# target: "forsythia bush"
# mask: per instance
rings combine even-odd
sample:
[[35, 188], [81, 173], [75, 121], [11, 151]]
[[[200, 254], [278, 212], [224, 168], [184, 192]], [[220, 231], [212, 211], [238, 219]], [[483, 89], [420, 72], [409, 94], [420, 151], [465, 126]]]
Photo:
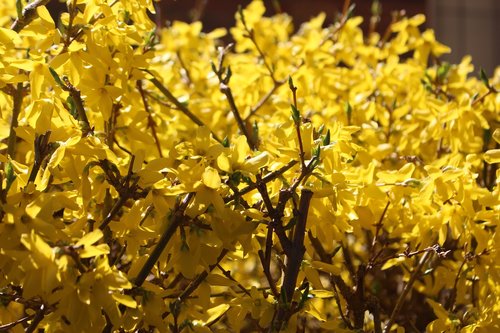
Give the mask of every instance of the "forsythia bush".
[[449, 49], [435, 40], [433, 31], [420, 31], [424, 18], [421, 14], [411, 18], [396, 15], [387, 32], [363, 34], [359, 26], [363, 19], [346, 9], [333, 26], [323, 27], [324, 13], [294, 30], [289, 15], [264, 16], [263, 1], [255, 1], [236, 14], [236, 24], [229, 32], [235, 45], [225, 45], [218, 39], [228, 33], [223, 28], [204, 34], [200, 23], [173, 22], [168, 28], [156, 29], [147, 12], [154, 10], [151, 0], [67, 0], [67, 11], [55, 23], [41, 0], [6, 2], [0, 6], [0, 164], [0, 330], [14, 332], [200, 332], [326, 332], [500, 332], [500, 193], [498, 164], [500, 160], [500, 70], [491, 79], [483, 72], [475, 79], [469, 56], [456, 66], [439, 60]]

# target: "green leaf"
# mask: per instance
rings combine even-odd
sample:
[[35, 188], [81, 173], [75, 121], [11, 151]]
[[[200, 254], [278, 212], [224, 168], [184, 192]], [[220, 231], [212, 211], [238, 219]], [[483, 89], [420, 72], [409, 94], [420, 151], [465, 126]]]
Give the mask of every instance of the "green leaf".
[[429, 82], [424, 79], [421, 79], [421, 82], [424, 87], [425, 88], [427, 92], [431, 92], [432, 91], [432, 87]]
[[239, 14], [243, 25], [246, 27], [246, 23], [244, 14], [243, 9], [241, 5], [238, 5], [238, 12]]
[[253, 138], [254, 142], [258, 142], [259, 140], [259, 129], [257, 121], [254, 121], [252, 128], [253, 132]]
[[78, 112], [76, 108], [76, 105], [72, 97], [70, 96], [68, 96], [66, 100], [66, 102], [68, 109], [69, 113], [72, 115], [75, 120], [78, 120]]
[[11, 162], [9, 162], [6, 166], [6, 187], [5, 192], [6, 194], [9, 190], [12, 184], [16, 178], [16, 175], [14, 174], [14, 170], [13, 166]]
[[232, 72], [229, 65], [226, 70], [224, 81], [225, 84], [228, 84], [230, 79], [232, 75]]
[[323, 123], [319, 128], [317, 132], [319, 136], [320, 135], [323, 133], [325, 126]]
[[219, 73], [214, 63], [214, 62], [211, 61], [210, 63], [211, 65], [212, 71], [217, 74]]
[[324, 138], [323, 139], [323, 146], [326, 146], [330, 144], [331, 140], [330, 130], [328, 129], [326, 134]]
[[371, 14], [374, 16], [378, 17], [381, 15], [382, 11], [382, 7], [379, 0], [375, 0], [372, 2], [371, 9]]
[[64, 84], [56, 71], [51, 67], [49, 67], [49, 70], [56, 83], [62, 88], [65, 89], [67, 89], [66, 85]]
[[315, 147], [313, 147], [312, 152], [312, 156], [318, 160], [319, 160], [320, 157], [321, 147], [319, 144]]
[[471, 98], [471, 103], [472, 103], [478, 98], [479, 94], [477, 91], [475, 94], [474, 92], [474, 94]]
[[303, 283], [305, 284], [299, 288], [303, 290], [303, 291], [301, 294], [301, 298], [299, 302], [298, 307], [299, 309], [303, 308], [303, 307], [306, 302], [310, 297], [309, 295], [310, 287], [309, 283], [307, 282]]
[[352, 108], [349, 102], [345, 102], [344, 109], [345, 112], [347, 117], [348, 124], [351, 124]]
[[351, 18], [354, 12], [355, 7], [356, 7], [355, 3], [354, 3], [350, 5], [347, 11], [346, 15], [346, 19], [347, 19]]
[[481, 68], [479, 73], [481, 81], [483, 82], [488, 89], [491, 89], [487, 75], [483, 69]]
[[22, 18], [23, 16], [23, 12], [22, 14], [23, 8], [22, 1], [20, 0], [16, 0], [16, 8], [17, 16], [18, 18]]
[[451, 66], [449, 63], [445, 62], [438, 68], [437, 72], [437, 76], [439, 81], [442, 82], [446, 77], [451, 67]]
[[299, 124], [300, 122], [301, 116], [299, 111], [292, 103], [291, 105], [291, 110], [292, 108], [291, 114], [292, 112], [292, 118], [295, 124]]

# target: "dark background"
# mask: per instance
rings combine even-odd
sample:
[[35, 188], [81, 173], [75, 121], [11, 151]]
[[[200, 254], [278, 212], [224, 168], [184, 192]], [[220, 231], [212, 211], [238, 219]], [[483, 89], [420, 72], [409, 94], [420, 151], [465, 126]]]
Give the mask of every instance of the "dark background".
[[[442, 57], [453, 63], [459, 63], [463, 56], [470, 54], [476, 67], [476, 71], [481, 67], [485, 69], [488, 75], [492, 77], [494, 69], [500, 64], [500, 42], [500, 0], [379, 0], [382, 7], [381, 19], [376, 30], [382, 34], [391, 22], [391, 12], [398, 10], [404, 10], [408, 16], [422, 13], [426, 15], [428, 20], [422, 28], [430, 28], [435, 29], [437, 40], [452, 48], [452, 54]], [[163, 26], [174, 20], [190, 22], [194, 20], [199, 20], [203, 23], [204, 31], [210, 31], [219, 27], [232, 27], [235, 22], [235, 16], [238, 6], [246, 6], [252, 1], [248, 0], [162, 0], [154, 3], [157, 8], [156, 22]], [[294, 27], [298, 28], [302, 22], [307, 21], [321, 12], [325, 12], [327, 16], [326, 24], [332, 23], [342, 10], [344, 0], [264, 0], [267, 10], [266, 15], [272, 15], [281, 11], [287, 13], [293, 17]], [[367, 30], [371, 13], [372, 0], [351, 0], [357, 5], [353, 14], [365, 17], [362, 27]], [[47, 6], [55, 18], [59, 12], [65, 10], [65, 3], [53, 0]]]
[[[235, 23], [235, 14], [239, 6], [246, 7], [252, 0], [162, 0], [155, 3], [157, 13], [155, 20], [163, 25], [170, 21], [178, 20], [188, 22], [201, 19], [205, 31], [210, 31], [219, 27], [232, 27]], [[326, 24], [332, 23], [338, 13], [342, 12], [344, 0], [309, 0], [305, 1], [297, 0], [265, 0], [266, 16], [270, 16], [280, 12], [285, 12], [292, 16], [296, 28], [303, 22], [307, 21], [321, 12], [325, 12], [327, 16]], [[382, 19], [378, 27], [383, 31], [391, 21], [391, 11], [404, 9], [409, 16], [425, 12], [425, 0], [382, 0]], [[370, 17], [372, 0], [353, 0], [356, 6], [353, 14], [365, 17], [363, 26], [366, 30], [368, 26], [368, 18]], [[47, 7], [57, 22], [58, 13], [66, 9], [66, 4], [56, 1], [50, 1]]]
[[[161, 0], [159, 4], [160, 13], [163, 19], [189, 21], [198, 14], [195, 8], [204, 8], [200, 18], [204, 25], [205, 29], [210, 30], [219, 27], [229, 27], [235, 24], [234, 16], [239, 6], [245, 7], [252, 1], [230, 0]], [[296, 29], [303, 22], [307, 21], [321, 12], [327, 13], [327, 23], [331, 23], [335, 17], [335, 14], [342, 11], [344, 0], [315, 0], [299, 1], [283, 0], [279, 1], [265, 0], [264, 3], [267, 10], [266, 15], [273, 15], [280, 11], [285, 12], [293, 17]], [[412, 15], [425, 12], [425, 1], [419, 0], [381, 0], [383, 13], [380, 28], [385, 29], [390, 22], [391, 18], [391, 11], [396, 10], [405, 9], [408, 15]], [[355, 14], [366, 18], [370, 17], [372, 1], [370, 0], [352, 1], [356, 5]], [[364, 28], [368, 27], [368, 19], [364, 20]]]

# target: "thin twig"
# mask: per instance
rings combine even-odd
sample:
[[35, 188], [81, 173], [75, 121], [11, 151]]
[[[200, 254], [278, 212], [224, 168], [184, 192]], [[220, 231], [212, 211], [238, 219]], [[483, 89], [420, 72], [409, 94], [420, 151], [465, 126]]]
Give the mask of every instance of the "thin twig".
[[115, 141], [115, 136], [114, 138], [117, 119], [117, 118], [120, 113], [120, 109], [122, 106], [122, 104], [118, 102], [113, 104], [110, 117], [105, 123], [106, 141], [107, 146], [108, 145], [109, 149], [114, 150], [114, 146], [113, 145]]
[[137, 87], [140, 94], [146, 113], [147, 111], [148, 117], [148, 122], [147, 127], [151, 129], [151, 132], [157, 148], [160, 157], [163, 157], [160, 143], [156, 130], [156, 123], [153, 118], [152, 115], [144, 90], [142, 86], [142, 81], [138, 79], [137, 83]]
[[249, 114], [243, 121], [248, 122], [250, 117], [251, 117], [257, 113], [257, 112], [267, 101], [276, 91], [276, 90], [286, 82], [285, 80], [281, 80], [274, 83], [272, 88], [268, 91], [266, 95], [265, 95], [258, 101], [256, 105], [252, 107]]
[[264, 251], [260, 250], [259, 249], [258, 253], [263, 269], [264, 274], [268, 282], [271, 292], [276, 299], [279, 297], [279, 292], [276, 286], [276, 284], [272, 277], [268, 261], [264, 253]]
[[[262, 178], [262, 183], [267, 183], [276, 179], [283, 175], [283, 174], [294, 166], [299, 162], [295, 160], [293, 160], [288, 163], [279, 169], [272, 172], [271, 172]], [[237, 196], [241, 196], [250, 192], [256, 189], [257, 189], [257, 183], [254, 183], [250, 185], [240, 190], [239, 189], [238, 195], [234, 194], [224, 199], [224, 202], [227, 203], [233, 201]]]
[[249, 147], [253, 150], [257, 150], [256, 144], [254, 140], [248, 131], [241, 116], [234, 100], [230, 87], [226, 84], [222, 82], [220, 84], [220, 91], [225, 95], [227, 99], [232, 113], [242, 134], [246, 137]]
[[78, 12], [78, 7], [76, 6], [76, 2], [77, 1], [73, 0], [68, 2], [67, 3], [69, 17], [68, 21], [68, 25], [66, 29], [66, 32], [61, 53], [63, 53], [67, 52], [68, 48], [72, 42], [71, 35], [74, 25], [73, 27], [74, 20]]
[[192, 294], [198, 287], [207, 277], [210, 271], [211, 272], [219, 264], [229, 251], [230, 250], [224, 249], [221, 252], [221, 253], [217, 259], [215, 264], [209, 266], [209, 270], [207, 272], [206, 270], [199, 274], [185, 289], [178, 297], [176, 302], [182, 302]]
[[267, 62], [266, 57], [263, 51], [259, 45], [258, 44], [255, 37], [255, 32], [254, 30], [249, 28], [246, 22], [242, 7], [241, 9], [240, 7], [239, 13], [241, 20], [241, 21], [246, 32], [246, 37], [250, 39], [252, 43], [255, 47], [261, 58], [272, 80], [275, 85], [279, 82], [275, 77], [275, 73], [274, 70], [271, 65]]
[[473, 101], [471, 105], [473, 107], [485, 100], [490, 94], [498, 93], [496, 90], [491, 87], [487, 92]]
[[388, 201], [380, 217], [378, 222], [374, 225], [376, 229], [375, 234], [372, 240], [371, 245], [370, 254], [371, 252], [371, 258], [370, 258], [368, 267], [369, 269], [371, 268], [371, 264], [376, 260], [381, 253], [381, 251], [380, 251], [376, 254], [374, 253], [375, 247], [376, 244], [379, 236], [380, 230], [382, 229], [383, 225], [383, 221], [387, 212], [388, 208], [390, 204], [390, 201]]
[[[341, 317], [343, 321], [349, 329], [354, 329], [350, 321], [345, 315], [343, 311], [338, 293], [337, 286], [340, 290], [342, 295], [348, 304], [349, 308], [349, 303], [352, 297], [352, 293], [341, 277], [333, 274], [330, 275], [330, 280], [332, 284], [334, 292], [334, 297]], [[311, 231], [309, 230], [308, 234], [311, 244], [316, 252], [319, 256], [321, 261], [329, 264], [333, 263], [332, 259], [332, 255], [328, 254], [325, 250], [322, 243], [318, 239], [314, 237]]]
[[108, 181], [115, 189], [118, 193], [119, 197], [109, 212], [100, 224], [99, 227], [103, 231], [127, 201], [129, 199], [138, 199], [146, 196], [148, 191], [139, 191], [138, 181], [139, 183], [139, 177], [133, 177], [133, 165], [136, 157], [132, 154], [129, 164], [128, 174], [122, 177], [117, 171], [113, 171], [113, 165], [111, 165], [109, 161], [105, 160], [100, 161], [99, 164], [105, 173]]
[[226, 270], [219, 264], [217, 264], [217, 266], [219, 269], [226, 277], [234, 282], [236, 282], [239, 289], [244, 292], [247, 296], [251, 296], [250, 292], [239, 282], [235, 279], [232, 276], [230, 271]]
[[34, 182], [40, 169], [42, 166], [52, 154], [54, 150], [49, 143], [49, 139], [52, 131], [49, 131], [44, 134], [40, 135], [36, 135], [34, 142], [34, 149], [35, 155], [33, 167], [28, 178], [28, 182]]
[[17, 128], [18, 124], [18, 119], [22, 104], [23, 98], [23, 83], [19, 82], [16, 89], [13, 89], [13, 95], [12, 93], [13, 101], [13, 109], [10, 127], [9, 132], [7, 152], [9, 156], [13, 159], [15, 158], [15, 151], [17, 138], [15, 129]]
[[179, 61], [179, 63], [181, 66], [181, 74], [187, 86], [190, 86], [192, 83], [192, 81], [190, 73], [181, 56], [181, 55], [180, 51], [177, 51], [176, 54]]
[[34, 318], [35, 317], [34, 313], [33, 315], [26, 316], [15, 321], [10, 323], [6, 324], [0, 326], [0, 332], [5, 332], [3, 331], [9, 332], [11, 331], [9, 330], [19, 324], [21, 324], [30, 320]]
[[298, 108], [297, 101], [297, 88], [294, 84], [291, 75], [289, 78], [289, 87], [292, 93], [293, 98], [292, 113], [295, 129], [296, 129], [299, 146], [299, 156], [301, 163], [301, 169], [302, 173], [306, 168], [305, 161], [305, 155], [301, 133], [300, 129], [301, 121], [301, 116]]
[[64, 84], [60, 86], [63, 90], [68, 91], [75, 104], [76, 109], [78, 113], [78, 117], [81, 125], [82, 137], [86, 136], [92, 131], [85, 109], [80, 90], [73, 86], [67, 77], [63, 76], [62, 80]]
[[[179, 110], [198, 126], [203, 126], [208, 128], [208, 126], [204, 123], [194, 114], [187, 108], [185, 104], [181, 103], [159, 80], [155, 78], [151, 72], [147, 70], [143, 70], [153, 76], [149, 79], [171, 103], [173, 103], [177, 108]], [[223, 141], [219, 138], [212, 132], [214, 139], [220, 143]]]
[[181, 203], [177, 206], [172, 215], [170, 224], [166, 230], [162, 235], [160, 239], [137, 276], [134, 282], [136, 286], [141, 286], [149, 274], [151, 270], [158, 260], [161, 254], [174, 234], [181, 223], [184, 217], [184, 213], [187, 207], [195, 195], [194, 191], [186, 194]]
[[425, 264], [431, 255], [432, 251], [426, 251], [421, 258], [417, 266], [411, 275], [409, 280], [399, 298], [398, 299], [396, 304], [392, 312], [389, 320], [384, 330], [384, 333], [388, 333], [395, 321], [396, 317], [399, 313], [403, 305], [405, 299], [408, 294], [412, 288], [414, 283], [416, 280], [418, 275]]
[[225, 95], [240, 132], [246, 137], [249, 147], [253, 150], [257, 150], [257, 143], [256, 141], [249, 132], [235, 102], [229, 83], [232, 74], [230, 68], [231, 67], [224, 68], [223, 65], [225, 57], [228, 52], [232, 48], [233, 44], [230, 44], [226, 47], [219, 47], [218, 50], [219, 54], [218, 61], [218, 69], [213, 64], [213, 69], [219, 80], [219, 90]]

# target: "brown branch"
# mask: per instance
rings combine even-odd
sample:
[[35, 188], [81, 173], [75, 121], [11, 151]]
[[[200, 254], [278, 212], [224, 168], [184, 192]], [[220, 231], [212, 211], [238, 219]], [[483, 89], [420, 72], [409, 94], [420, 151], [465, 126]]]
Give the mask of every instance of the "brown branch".
[[181, 203], [177, 205], [171, 217], [170, 224], [162, 235], [156, 246], [141, 269], [136, 278], [134, 282], [136, 286], [141, 286], [149, 274], [151, 270], [158, 260], [161, 254], [176, 231], [182, 222], [186, 208], [194, 197], [196, 193], [192, 192], [185, 195]]
[[45, 304], [41, 304], [40, 308], [39, 309], [35, 315], [30, 325], [25, 331], [27, 333], [33, 333], [36, 329], [38, 325], [43, 319], [45, 315], [46, 309], [47, 311]]
[[349, 0], [344, 0], [343, 8], [342, 12], [342, 16], [345, 17], [346, 17], [350, 6], [351, 1]]
[[78, 116], [82, 132], [82, 137], [87, 136], [92, 130], [88, 119], [86, 113], [80, 90], [73, 86], [67, 77], [63, 76], [62, 80], [64, 84], [60, 85], [63, 90], [68, 91], [75, 104], [76, 109], [78, 113]]
[[388, 201], [377, 223], [373, 225], [376, 227], [375, 234], [372, 240], [371, 245], [370, 251], [371, 255], [367, 268], [370, 269], [372, 268], [374, 263], [378, 257], [379, 257], [383, 250], [383, 248], [375, 254], [375, 248], [379, 235], [381, 229], [382, 229], [383, 225], [383, 221], [387, 212], [388, 208], [390, 204], [390, 201]]
[[249, 115], [244, 119], [245, 123], [249, 121], [249, 118], [256, 114], [257, 112], [267, 101], [276, 91], [276, 90], [286, 82], [285, 80], [281, 80], [274, 83], [272, 88], [259, 100], [255, 106], [251, 108]]
[[298, 211], [296, 213], [297, 223], [294, 230], [294, 235], [291, 247], [286, 255], [286, 267], [281, 290], [281, 294], [278, 305], [278, 311], [275, 317], [271, 328], [273, 329], [280, 330], [294, 312], [296, 310], [292, 302], [298, 276], [305, 252], [304, 239], [310, 202], [314, 193], [308, 189], [302, 189]]
[[228, 249], [223, 249], [221, 253], [217, 259], [215, 264], [210, 265], [208, 271], [204, 271], [197, 276], [186, 288], [177, 298], [176, 302], [179, 303], [183, 302], [186, 299], [190, 296], [207, 277], [209, 273], [210, 272], [216, 267], [219, 265], [219, 264], [229, 251]]
[[148, 116], [148, 120], [147, 127], [151, 129], [151, 132], [157, 148], [159, 155], [159, 157], [163, 157], [160, 142], [157, 135], [156, 128], [157, 125], [152, 116], [151, 110], [148, 103], [145, 93], [142, 86], [142, 80], [138, 80], [137, 83], [137, 87], [140, 94], [146, 112], [147, 112]]
[[[276, 179], [281, 176], [287, 171], [297, 164], [298, 162], [295, 160], [290, 161], [290, 162], [279, 169], [272, 172], [271, 172], [262, 178], [262, 183], [267, 183]], [[250, 192], [256, 189], [257, 189], [257, 183], [254, 183], [250, 185], [240, 190], [239, 189], [238, 195], [234, 194], [224, 199], [224, 202], [227, 203], [233, 200], [238, 196], [241, 196]]]
[[51, 132], [49, 131], [44, 134], [35, 136], [34, 145], [35, 158], [34, 159], [34, 164], [29, 176], [28, 182], [34, 182], [40, 169], [44, 163], [52, 154], [54, 150], [52, 146], [49, 144], [49, 140]]
[[116, 167], [106, 160], [99, 161], [99, 164], [105, 173], [108, 181], [115, 189], [118, 193], [119, 197], [109, 212], [100, 224], [99, 227], [102, 231], [108, 225], [123, 206], [128, 199], [138, 199], [146, 196], [148, 191], [139, 191], [138, 181], [139, 183], [139, 177], [134, 177], [133, 166], [136, 157], [132, 154], [129, 164], [128, 174], [122, 177], [116, 169]]
[[19, 82], [16, 89], [12, 89], [13, 109], [10, 127], [8, 141], [7, 153], [13, 160], [15, 157], [15, 151], [16, 143], [17, 139], [15, 130], [18, 125], [18, 119], [22, 104], [24, 92], [22, 91], [24, 90], [22, 82]]
[[[349, 329], [354, 329], [351, 323], [345, 315], [343, 311], [337, 289], [338, 287], [342, 295], [348, 304], [348, 308], [350, 307], [349, 303], [353, 296], [352, 292], [341, 277], [331, 273], [330, 278], [334, 291], [334, 297], [341, 317], [343, 321]], [[308, 236], [314, 249], [319, 256], [321, 261], [329, 264], [333, 264], [332, 256], [326, 252], [322, 244], [318, 239], [313, 236], [311, 231], [309, 231]]]
[[212, 68], [219, 80], [219, 90], [225, 95], [240, 132], [246, 137], [249, 147], [253, 150], [257, 150], [257, 142], [248, 131], [244, 121], [242, 118], [234, 99], [231, 88], [229, 86], [229, 82], [232, 74], [230, 68], [231, 67], [223, 68], [224, 59], [226, 55], [234, 44], [230, 44], [226, 47], [219, 47], [218, 50], [219, 54], [218, 61], [218, 69], [213, 64]]
[[[194, 114], [182, 103], [157, 79], [153, 75], [152, 73], [147, 70], [143, 70], [153, 76], [149, 79], [171, 103], [173, 103], [176, 107], [179, 110], [198, 126], [203, 126], [208, 128], [208, 126], [204, 123]], [[223, 142], [212, 132], [214, 139], [220, 143]]]
[[373, 263], [372, 265], [375, 266], [381, 265], [385, 263], [387, 261], [394, 258], [402, 258], [400, 257], [410, 258], [417, 255], [428, 252], [432, 252], [439, 256], [440, 257], [444, 258], [445, 257], [449, 254], [450, 250], [446, 250], [441, 248], [437, 245], [433, 245], [435, 246], [425, 248], [425, 249], [413, 251], [414, 252], [410, 252], [408, 248], [402, 253], [395, 254], [384, 258], [379, 261]]
[[367, 308], [373, 315], [374, 329], [375, 333], [382, 333], [382, 325], [381, 321], [380, 312], [381, 311], [379, 302], [377, 298], [373, 296], [370, 296], [367, 301]]
[[20, 32], [23, 28], [32, 22], [37, 16], [37, 8], [44, 5], [48, 4], [51, 0], [36, 0], [26, 5], [22, 11], [22, 16], [16, 19], [11, 26], [11, 29], [16, 32]]
[[298, 88], [294, 85], [291, 75], [289, 78], [289, 87], [292, 93], [293, 99], [292, 112], [292, 116], [294, 124], [297, 134], [299, 146], [299, 156], [301, 163], [301, 169], [302, 171], [306, 169], [305, 160], [305, 155], [301, 133], [300, 129], [301, 121], [301, 116], [298, 108], [297, 101], [297, 95], [296, 93]]
[[120, 112], [120, 108], [122, 107], [122, 103], [114, 103], [112, 107], [110, 118], [105, 122], [106, 142], [108, 146], [112, 151], [114, 150], [114, 146], [113, 145], [115, 141], [115, 136], [114, 138], [116, 128], [117, 118]]
[[[285, 82], [286, 84], [286, 79], [281, 80], [273, 81], [273, 87], [258, 101], [256, 105], [252, 107], [250, 111], [248, 116], [244, 119], [245, 123], [247, 123], [251, 117], [255, 115], [259, 109], [263, 106], [276, 91], [279, 87], [281, 87]], [[290, 76], [298, 71], [305, 63], [306, 62], [302, 59], [300, 62], [292, 72]]]
[[71, 35], [73, 31], [74, 25], [73, 26], [74, 20], [75, 18], [78, 13], [78, 8], [76, 5], [76, 1], [68, 1], [67, 4], [69, 17], [68, 21], [68, 25], [66, 29], [66, 32], [65, 37], [63, 43], [63, 48], [60, 53], [60, 54], [65, 53], [67, 52], [68, 48], [72, 42], [72, 37]]
[[249, 28], [246, 22], [244, 14], [242, 9], [240, 7], [239, 13], [243, 26], [247, 34], [246, 33], [245, 37], [249, 38], [259, 54], [272, 80], [275, 85], [279, 83], [279, 81], [275, 78], [275, 74], [274, 70], [270, 64], [266, 61], [266, 57], [263, 51], [259, 45], [258, 44], [255, 37], [255, 32], [254, 30]]
[[217, 264], [217, 266], [219, 269], [226, 277], [234, 282], [236, 282], [239, 289], [248, 296], [251, 296], [250, 292], [239, 282], [235, 279], [232, 276], [230, 271], [226, 270], [219, 264]]
[[275, 298], [279, 298], [279, 292], [276, 286], [275, 282], [272, 277], [270, 269], [270, 259], [268, 265], [268, 260], [263, 251], [259, 249], [258, 253], [263, 269], [264, 274], [267, 280], [272, 293]]
[[475, 100], [472, 102], [471, 106], [473, 107], [485, 100], [490, 94], [497, 93], [497, 91], [491, 87], [486, 93], [479, 97]]
[[391, 36], [393, 31], [392, 30], [393, 25], [400, 21], [403, 16], [404, 18], [405, 14], [404, 10], [400, 10], [402, 11], [395, 11], [391, 12], [391, 22], [387, 27], [380, 40], [377, 47], [381, 48], [385, 45]]
[[256, 150], [257, 148], [256, 144], [253, 138], [247, 129], [236, 105], [230, 87], [226, 84], [222, 82], [220, 84], [220, 90], [226, 97], [230, 107], [232, 113], [237, 123], [239, 129], [246, 138], [249, 146], [252, 150]]
[[109, 212], [100, 223], [99, 228], [101, 230], [105, 229], [115, 216], [120, 210], [124, 205], [129, 198], [129, 196], [127, 195], [120, 195], [118, 199], [113, 206]]
[[392, 312], [389, 320], [386, 326], [385, 325], [384, 333], [390, 332], [390, 330], [396, 319], [396, 317], [399, 313], [406, 297], [410, 291], [413, 285], [416, 280], [418, 275], [425, 264], [431, 255], [432, 251], [426, 251], [421, 258], [417, 266], [411, 275], [409, 280], [399, 298], [398, 299], [396, 304]]
[[181, 56], [180, 51], [177, 51], [176, 54], [177, 57], [181, 66], [181, 74], [186, 84], [186, 85], [190, 86], [192, 83], [192, 81], [190, 73]]
[[34, 315], [28, 315], [30, 316], [26, 316], [8, 324], [0, 325], [0, 332], [7, 331], [5, 332], [10, 332], [10, 329], [15, 327], [16, 325], [21, 324], [30, 320], [34, 318], [36, 316]]

